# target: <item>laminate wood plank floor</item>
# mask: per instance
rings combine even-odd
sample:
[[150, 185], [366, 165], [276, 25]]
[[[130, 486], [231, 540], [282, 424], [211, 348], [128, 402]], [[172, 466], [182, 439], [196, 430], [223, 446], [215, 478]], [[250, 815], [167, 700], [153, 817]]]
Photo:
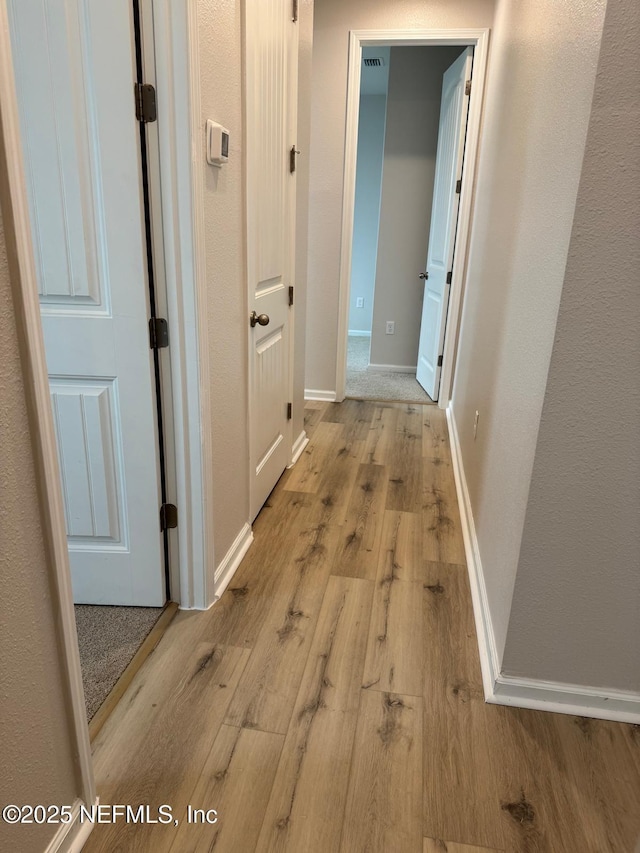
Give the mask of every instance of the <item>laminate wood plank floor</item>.
[[[178, 824], [97, 824], [86, 845], [86, 851], [113, 851], [345, 853], [633, 853], [640, 831], [640, 727], [485, 704], [446, 420], [437, 407], [349, 400], [343, 404], [309, 403], [305, 415], [311, 441], [295, 467], [285, 473], [254, 524], [255, 541], [221, 600], [207, 613], [180, 612], [134, 679], [93, 745], [98, 793], [103, 804], [169, 805]], [[187, 808], [218, 811], [216, 823], [187, 822]]]

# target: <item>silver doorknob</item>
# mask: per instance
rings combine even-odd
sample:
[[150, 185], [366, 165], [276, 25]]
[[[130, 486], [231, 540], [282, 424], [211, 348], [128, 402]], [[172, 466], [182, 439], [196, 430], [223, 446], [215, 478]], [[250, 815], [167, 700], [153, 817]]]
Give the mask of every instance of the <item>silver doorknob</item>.
[[262, 314], [258, 315], [255, 310], [251, 312], [250, 319], [250, 323], [251, 327], [255, 327], [257, 325], [264, 326], [268, 325], [270, 321], [270, 317], [266, 314]]
[[423, 280], [424, 280], [428, 279], [429, 275], [428, 272], [423, 272], [425, 273], [420, 273], [418, 277]]

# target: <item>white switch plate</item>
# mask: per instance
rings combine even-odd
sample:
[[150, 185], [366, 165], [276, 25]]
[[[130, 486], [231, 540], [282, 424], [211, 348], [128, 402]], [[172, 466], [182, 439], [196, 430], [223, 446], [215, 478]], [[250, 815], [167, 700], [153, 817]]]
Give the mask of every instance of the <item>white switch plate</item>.
[[391, 335], [395, 334], [395, 322], [393, 321], [386, 321], [386, 333], [387, 335]]
[[364, 306], [364, 298], [362, 297], [357, 297], [356, 300], [356, 308], [363, 308]]

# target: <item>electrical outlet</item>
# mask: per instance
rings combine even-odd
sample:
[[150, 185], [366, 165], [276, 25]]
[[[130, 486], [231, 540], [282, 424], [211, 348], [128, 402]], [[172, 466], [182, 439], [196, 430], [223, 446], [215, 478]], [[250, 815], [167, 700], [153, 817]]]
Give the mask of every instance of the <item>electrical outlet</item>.
[[356, 308], [363, 308], [364, 306], [364, 298], [362, 297], [357, 297], [356, 300]]
[[479, 411], [477, 410], [476, 409], [474, 421], [473, 434], [474, 440], [476, 439], [479, 417]]
[[391, 335], [395, 334], [395, 322], [393, 321], [386, 321], [386, 333], [387, 335]]

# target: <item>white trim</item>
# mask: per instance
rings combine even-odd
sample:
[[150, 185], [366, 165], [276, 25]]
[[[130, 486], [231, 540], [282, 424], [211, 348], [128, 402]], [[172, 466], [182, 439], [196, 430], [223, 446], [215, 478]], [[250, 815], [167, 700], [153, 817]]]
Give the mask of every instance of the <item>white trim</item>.
[[249, 548], [254, 538], [252, 529], [250, 523], [245, 523], [241, 530], [215, 572], [215, 594], [212, 604], [215, 604], [220, 598], [228, 585]]
[[348, 329], [348, 337], [366, 337], [371, 338], [371, 331], [359, 330], [354, 330]]
[[286, 468], [292, 468], [298, 460], [309, 442], [309, 439], [304, 428], [293, 445], [292, 452], [292, 458], [290, 463]]
[[345, 150], [339, 292], [338, 340], [336, 376], [336, 400], [341, 401], [345, 398], [348, 324], [350, 299], [350, 279], [354, 217], [358, 119], [362, 48], [371, 45], [468, 45], [474, 47], [473, 79], [473, 94], [470, 101], [456, 245], [456, 260], [450, 292], [438, 405], [446, 409], [450, 401], [466, 271], [466, 261], [470, 230], [473, 194], [480, 131], [490, 29], [413, 30], [354, 30], [350, 31]]
[[332, 390], [305, 389], [304, 394], [304, 399], [310, 401], [317, 401], [336, 402], [336, 392]]
[[215, 590], [212, 519], [212, 452], [210, 430], [202, 427], [211, 423], [207, 311], [205, 236], [201, 163], [200, 93], [197, 4], [177, 4], [169, 0], [153, 0], [157, 87], [162, 209], [173, 393], [173, 421], [176, 450], [176, 494], [179, 522], [180, 589], [173, 594], [183, 608], [205, 609], [213, 602]]
[[378, 364], [370, 363], [367, 368], [368, 371], [375, 372], [388, 372], [410, 374], [416, 374], [417, 365], [408, 366], [388, 364]]
[[[57, 831], [43, 853], [58, 853], [62, 851], [66, 853], [80, 853], [95, 825], [93, 822], [87, 820], [79, 822], [80, 807], [84, 804], [78, 798], [71, 807], [72, 821], [66, 824], [60, 824]], [[99, 798], [96, 797], [93, 804], [96, 808], [99, 804]]]
[[574, 684], [511, 676], [502, 673], [498, 656], [470, 499], [462, 459], [457, 428], [453, 410], [450, 405], [446, 411], [449, 428], [453, 466], [465, 547], [479, 649], [485, 699], [489, 703], [631, 723], [640, 725], [640, 694], [612, 689], [588, 687]]
[[545, 681], [541, 679], [531, 679], [524, 677], [514, 677], [500, 674], [496, 681], [493, 695], [486, 700], [490, 703], [594, 718], [640, 725], [640, 694], [631, 692], [604, 688], [600, 689], [567, 683]]
[[450, 405], [446, 411], [449, 430], [453, 468], [461, 520], [471, 591], [485, 697], [488, 702], [493, 693], [496, 680], [500, 667], [484, 578], [475, 526], [467, 484], [464, 472], [457, 428], [453, 410]]
[[12, 285], [16, 322], [21, 331], [21, 356], [35, 464], [40, 491], [41, 512], [45, 550], [48, 557], [54, 607], [58, 612], [62, 663], [68, 704], [71, 712], [70, 741], [78, 767], [81, 801], [88, 804], [95, 800], [96, 795], [76, 632], [61, 484], [41, 321], [28, 200], [26, 188], [6, 2], [0, 2], [0, 125], [6, 162], [0, 164], [0, 193], [9, 202], [3, 208], [5, 233], [12, 236], [15, 244], [9, 238], [7, 248], [12, 274]]

